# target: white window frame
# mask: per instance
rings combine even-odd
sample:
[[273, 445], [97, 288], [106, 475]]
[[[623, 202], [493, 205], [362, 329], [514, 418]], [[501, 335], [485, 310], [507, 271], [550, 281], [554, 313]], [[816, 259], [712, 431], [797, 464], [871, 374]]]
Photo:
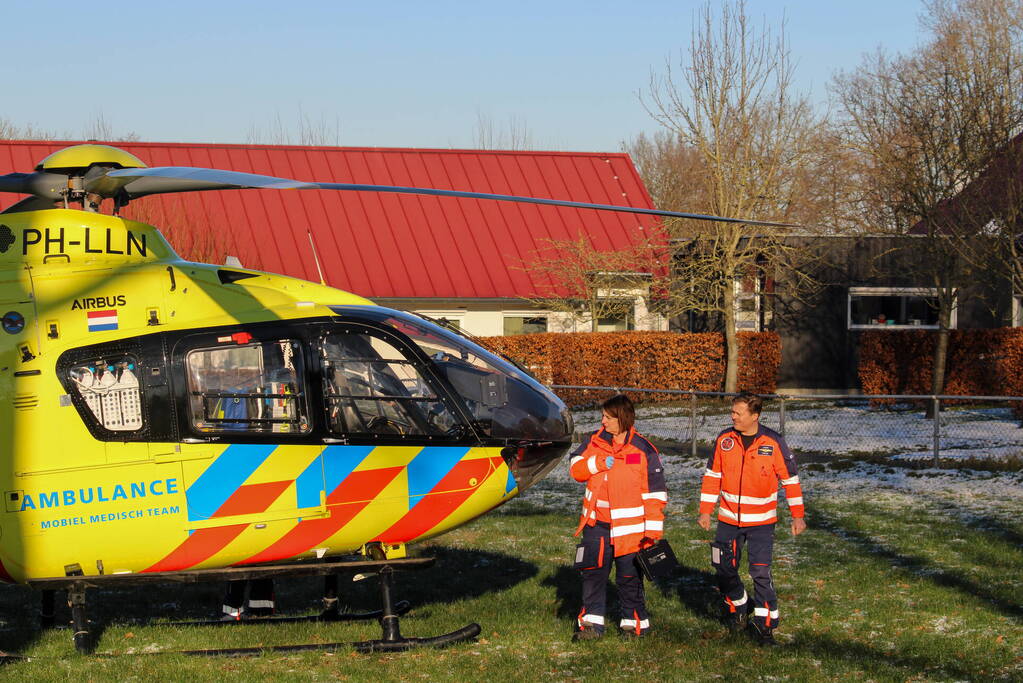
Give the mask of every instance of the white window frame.
[[502, 312], [502, 336], [504, 336], [504, 321], [509, 318], [544, 318], [547, 322], [547, 331], [551, 332], [551, 314], [547, 311], [517, 311], [510, 310]]
[[[733, 287], [734, 296], [733, 300], [734, 316], [737, 331], [744, 331], [761, 332], [761, 317], [762, 295], [760, 277], [753, 277], [753, 292], [743, 292], [743, 284], [746, 279], [745, 275], [734, 278]], [[744, 311], [740, 309], [743, 300], [753, 300], [753, 311]]]
[[430, 310], [422, 309], [424, 310], [416, 309], [415, 313], [437, 320], [445, 320], [457, 323], [459, 331], [465, 331], [465, 323], [466, 311], [462, 309], [450, 310], [444, 310], [434, 309]]
[[[887, 330], [914, 329], [934, 330], [939, 329], [940, 325], [932, 324], [911, 325], [907, 324], [853, 324], [852, 317], [852, 296], [918, 296], [933, 297], [937, 296], [938, 289], [925, 287], [882, 287], [858, 286], [849, 288], [847, 294], [847, 329], [856, 330], [883, 329]], [[950, 329], [957, 329], [957, 318], [958, 296], [953, 305], [950, 318]]]

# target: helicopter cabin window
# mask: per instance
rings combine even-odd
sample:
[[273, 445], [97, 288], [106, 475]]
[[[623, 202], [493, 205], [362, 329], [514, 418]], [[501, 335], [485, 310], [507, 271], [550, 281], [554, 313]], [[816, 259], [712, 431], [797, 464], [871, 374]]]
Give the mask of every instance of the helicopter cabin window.
[[119, 355], [115, 357], [100, 358], [77, 365], [69, 369], [69, 376], [78, 395], [84, 402], [92, 416], [104, 429], [121, 432], [136, 431], [142, 428], [141, 395], [139, 382], [135, 372], [138, 360], [128, 355]]
[[302, 373], [301, 347], [298, 341], [281, 340], [275, 341], [199, 349], [189, 352], [186, 357], [189, 390], [191, 423], [199, 432], [214, 432], [298, 434], [309, 432], [310, 427], [306, 405], [306, 396]]
[[411, 361], [389, 342], [379, 337], [361, 333], [329, 334], [322, 342], [323, 381], [328, 423], [332, 431], [339, 433], [402, 436], [439, 436], [456, 434], [460, 428], [459, 422]]

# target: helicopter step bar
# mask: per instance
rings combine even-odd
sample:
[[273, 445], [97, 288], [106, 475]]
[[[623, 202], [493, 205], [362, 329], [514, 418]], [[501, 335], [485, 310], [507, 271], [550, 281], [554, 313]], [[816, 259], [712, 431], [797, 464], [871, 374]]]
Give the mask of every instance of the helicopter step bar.
[[[239, 619], [203, 620], [172, 622], [159, 622], [160, 626], [174, 627], [193, 626], [210, 626], [214, 627], [251, 625], [256, 624], [307, 623], [326, 623], [360, 621], [375, 619], [380, 619], [383, 615], [383, 610], [354, 611], [343, 611], [336, 609], [326, 609], [319, 614], [303, 616], [281, 616], [259, 617], [243, 616]], [[405, 600], [394, 603], [394, 611], [399, 617], [411, 610], [411, 603]]]
[[[268, 651], [291, 652], [314, 650], [335, 650], [350, 647], [363, 653], [403, 651], [419, 647], [440, 647], [473, 639], [481, 632], [480, 625], [472, 623], [460, 629], [434, 637], [420, 638], [402, 636], [398, 619], [407, 609], [407, 601], [395, 603], [392, 597], [394, 572], [400, 570], [424, 569], [433, 565], [436, 558], [402, 558], [396, 559], [343, 561], [225, 568], [204, 570], [102, 575], [77, 575], [28, 580], [28, 586], [43, 591], [44, 619], [48, 610], [52, 616], [53, 590], [67, 590], [75, 648], [81, 653], [92, 653], [94, 645], [86, 615], [86, 591], [90, 588], [107, 588], [164, 583], [195, 583], [209, 581], [326, 575], [341, 572], [375, 572], [379, 574], [382, 608], [378, 613], [383, 633], [381, 639], [344, 643], [324, 643], [245, 648], [180, 651], [175, 653], [202, 656], [246, 656]], [[273, 623], [274, 619], [250, 620], [254, 623]], [[324, 621], [345, 621], [341, 613], [341, 619], [316, 619]], [[211, 625], [218, 622], [207, 622], [200, 625]]]

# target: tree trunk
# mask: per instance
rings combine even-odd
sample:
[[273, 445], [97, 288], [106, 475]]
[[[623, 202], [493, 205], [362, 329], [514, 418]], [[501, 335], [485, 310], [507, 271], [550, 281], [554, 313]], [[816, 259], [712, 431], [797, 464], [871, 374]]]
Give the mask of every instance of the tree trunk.
[[727, 393], [734, 393], [737, 389], [738, 342], [736, 328], [734, 283], [730, 280], [724, 288], [723, 301], [724, 334], [726, 350], [726, 358], [724, 387], [723, 391]]
[[[931, 395], [942, 395], [944, 387], [951, 319], [951, 305], [944, 302], [943, 296], [939, 311], [939, 329], [937, 333], [932, 360], [932, 372]], [[928, 403], [927, 418], [936, 418], [933, 401]]]

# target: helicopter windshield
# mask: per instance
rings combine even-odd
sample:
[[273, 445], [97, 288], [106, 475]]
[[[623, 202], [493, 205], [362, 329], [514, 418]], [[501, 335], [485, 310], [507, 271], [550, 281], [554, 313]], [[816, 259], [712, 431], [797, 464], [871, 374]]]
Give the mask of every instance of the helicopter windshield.
[[374, 333], [349, 331], [329, 334], [323, 339], [321, 349], [323, 359], [324, 393], [327, 402], [328, 420], [332, 431], [349, 434], [396, 435], [402, 436], [431, 435], [454, 436], [461, 433], [461, 426], [456, 418], [421, 375], [415, 365], [387, 340]]
[[332, 307], [337, 313], [365, 314], [368, 310], [382, 314], [378, 319], [411, 339], [433, 362], [434, 366], [448, 381], [460, 396], [480, 429], [492, 437], [561, 441], [570, 440], [572, 433], [571, 419], [565, 405], [555, 394], [517, 367], [478, 345], [435, 324], [411, 314], [380, 308], [364, 308]]

